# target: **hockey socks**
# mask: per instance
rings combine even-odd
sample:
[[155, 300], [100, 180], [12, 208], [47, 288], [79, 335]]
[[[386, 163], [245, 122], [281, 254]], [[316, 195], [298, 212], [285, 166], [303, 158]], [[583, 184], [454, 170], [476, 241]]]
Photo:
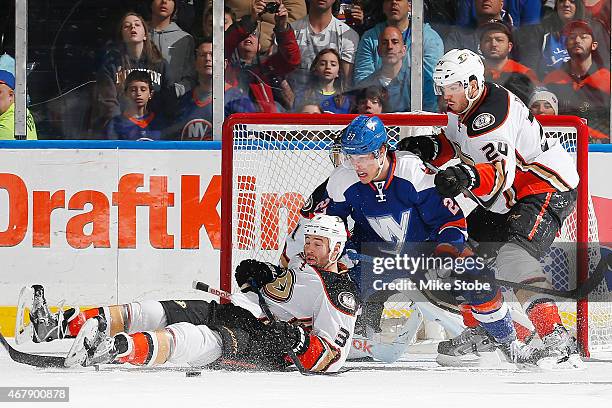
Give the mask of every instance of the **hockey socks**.
[[487, 332], [490, 335], [499, 343], [506, 343], [516, 339], [516, 334], [508, 306], [503, 300], [501, 291], [498, 291], [494, 298], [486, 302], [479, 304], [472, 304], [471, 307], [473, 316]]
[[136, 365], [144, 365], [151, 366], [165, 363], [170, 357], [173, 347], [173, 339], [171, 334], [167, 330], [163, 330], [139, 332], [129, 335], [125, 333], [119, 333], [114, 338], [115, 348], [118, 353], [116, 361], [123, 363], [128, 363]]
[[556, 326], [558, 325], [562, 326], [562, 324], [558, 308], [554, 301], [549, 298], [539, 298], [534, 300], [530, 300], [527, 304], [528, 305], [525, 309], [527, 315], [533, 324], [539, 337], [543, 338], [553, 332]]
[[129, 307], [128, 303], [123, 305], [116, 305], [89, 309], [85, 310], [80, 313], [68, 323], [68, 331], [71, 336], [76, 336], [83, 325], [90, 318], [97, 316], [103, 316], [108, 323], [106, 334], [112, 336], [117, 333], [127, 331], [128, 329], [127, 324], [129, 321]]

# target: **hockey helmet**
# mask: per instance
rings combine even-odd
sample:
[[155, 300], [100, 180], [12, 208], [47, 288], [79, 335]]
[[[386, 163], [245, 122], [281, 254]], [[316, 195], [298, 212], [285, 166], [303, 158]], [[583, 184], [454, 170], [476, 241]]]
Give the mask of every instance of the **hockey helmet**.
[[[344, 248], [344, 246], [347, 240], [347, 233], [345, 225], [343, 221], [340, 217], [323, 214], [318, 214], [308, 221], [304, 227], [304, 235], [314, 235], [328, 238], [329, 242], [330, 256], [330, 262], [337, 261]], [[340, 244], [338, 254], [335, 259], [331, 259], [331, 254], [334, 250], [337, 244]]]
[[[453, 49], [443, 55], [436, 65], [433, 73], [434, 87], [436, 95], [441, 95], [444, 87], [452, 84], [458, 82], [463, 85], [464, 91], [469, 103], [468, 109], [472, 103], [479, 98], [484, 89], [484, 65], [480, 56], [468, 49]], [[469, 85], [470, 81], [475, 79], [478, 84], [478, 93], [476, 97], [472, 98], [469, 97]]]
[[341, 146], [343, 154], [352, 155], [361, 155], [378, 151], [381, 147], [387, 143], [388, 137], [385, 127], [381, 119], [376, 116], [359, 115], [351, 121], [351, 122], [343, 131], [341, 139]]

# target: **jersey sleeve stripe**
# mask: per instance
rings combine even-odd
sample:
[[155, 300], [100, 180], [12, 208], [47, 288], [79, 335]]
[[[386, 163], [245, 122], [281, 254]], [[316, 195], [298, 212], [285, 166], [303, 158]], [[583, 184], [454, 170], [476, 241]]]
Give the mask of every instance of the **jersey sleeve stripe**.
[[463, 230], [467, 229], [467, 226], [465, 218], [462, 218], [458, 220], [450, 221], [446, 223], [440, 227], [440, 232], [447, 228], [455, 227]]
[[518, 152], [516, 152], [517, 162], [518, 165], [521, 170], [533, 173], [537, 177], [550, 184], [552, 187], [561, 192], [568, 191], [573, 188], [553, 170], [538, 162], [528, 163], [522, 158]]
[[505, 185], [505, 161], [501, 160], [493, 163], [479, 163], [475, 166], [480, 178], [480, 185], [476, 188], [472, 190], [476, 196], [483, 196], [492, 195], [499, 191]]
[[299, 360], [301, 361], [305, 368], [316, 372], [325, 371], [335, 362], [340, 358], [341, 351], [334, 347], [324, 339], [315, 335], [310, 335], [308, 350], [298, 356]]
[[433, 160], [432, 159], [432, 163], [437, 166], [441, 166], [450, 160], [457, 157], [457, 152], [456, 150], [448, 139], [443, 130], [438, 136], [438, 140], [440, 144], [440, 152], [438, 153], [438, 157]]

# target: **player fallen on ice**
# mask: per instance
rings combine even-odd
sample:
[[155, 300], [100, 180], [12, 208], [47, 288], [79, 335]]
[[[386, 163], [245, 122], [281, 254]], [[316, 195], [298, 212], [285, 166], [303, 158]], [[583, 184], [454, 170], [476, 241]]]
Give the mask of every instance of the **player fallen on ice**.
[[[167, 362], [197, 366], [213, 365], [223, 368], [282, 370], [292, 363], [285, 357], [288, 344], [306, 369], [317, 372], [337, 372], [345, 362], [351, 343], [356, 317], [357, 301], [355, 287], [342, 264], [337, 263], [347, 239], [346, 226], [339, 217], [318, 214], [304, 226], [305, 240], [302, 252], [291, 260], [287, 269], [252, 259], [244, 260], [236, 267], [235, 278], [242, 291], [231, 295], [231, 303], [221, 304], [199, 300], [144, 301], [89, 309], [78, 313], [73, 308], [55, 316], [48, 311], [42, 285], [33, 285], [31, 315], [34, 342], [77, 336], [66, 360], [66, 365], [89, 365], [114, 362], [142, 365], [155, 365]], [[266, 322], [252, 286], [260, 289], [277, 321], [273, 323]]]
[[[433, 78], [436, 93], [442, 96], [448, 107], [448, 127], [438, 135], [419, 136], [403, 139], [397, 149], [413, 152], [427, 162], [440, 166], [452, 159], [459, 158], [461, 162], [439, 172], [435, 178], [436, 189], [442, 196], [452, 198], [464, 193], [472, 195], [479, 205], [467, 218], [468, 235], [480, 243], [479, 253], [496, 258], [497, 278], [551, 288], [539, 262], [554, 240], [564, 221], [575, 206], [579, 177], [572, 159], [557, 140], [545, 138], [542, 127], [519, 98], [501, 86], [484, 81], [484, 66], [480, 57], [471, 51], [454, 49], [446, 53], [436, 65]], [[557, 305], [551, 296], [518, 289], [516, 295], [550, 356], [560, 362], [569, 361], [569, 365], [581, 365], [575, 341], [561, 322]], [[487, 337], [483, 325], [485, 317], [473, 308], [464, 307], [462, 315], [468, 329], [458, 337], [439, 344], [439, 352], [451, 356], [469, 355]], [[529, 336], [529, 331], [521, 327], [522, 338]]]
[[[326, 189], [327, 200], [319, 209], [346, 220], [350, 217], [355, 222], [350, 244], [360, 253], [360, 245], [370, 243], [392, 243], [400, 246], [427, 241], [435, 243], [434, 256], [465, 256], [464, 247], [466, 237], [463, 213], [454, 199], [444, 197], [436, 191], [433, 174], [427, 172], [420, 158], [408, 152], [397, 152], [388, 145], [388, 136], [381, 118], [361, 115], [353, 120], [343, 132], [341, 138], [342, 166], [335, 169], [329, 179]], [[488, 290], [472, 291], [468, 290], [452, 293], [453, 296], [467, 299], [469, 306], [482, 315], [482, 325], [495, 344], [502, 349], [509, 361], [517, 363], [534, 364], [542, 357], [539, 352], [516, 339], [516, 335], [508, 307], [504, 302], [499, 289], [494, 284]], [[356, 268], [351, 269], [352, 278], [359, 283], [363, 299], [372, 291], [372, 271]], [[492, 273], [474, 268], [468, 272], [477, 278], [480, 273]], [[406, 273], [393, 277], [410, 277]]]

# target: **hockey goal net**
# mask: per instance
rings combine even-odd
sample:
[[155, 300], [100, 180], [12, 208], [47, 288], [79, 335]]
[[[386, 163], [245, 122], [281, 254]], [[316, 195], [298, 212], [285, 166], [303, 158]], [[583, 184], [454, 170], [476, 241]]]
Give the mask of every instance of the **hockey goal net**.
[[[221, 289], [231, 291], [234, 267], [243, 259], [252, 258], [275, 263], [279, 260], [287, 234], [296, 226], [300, 209], [313, 190], [329, 176], [334, 168], [330, 155], [330, 149], [334, 140], [355, 115], [303, 114], [237, 114], [227, 119], [223, 127], [222, 158], [222, 214]], [[555, 242], [575, 242], [581, 251], [566, 251], [567, 245], [552, 248], [550, 253], [541, 261], [545, 271], [550, 275], [554, 288], [560, 290], [569, 290], [588, 279], [599, 260], [597, 223], [588, 191], [588, 139], [586, 127], [577, 117], [544, 116], [539, 118], [548, 137], [558, 138], [566, 149], [573, 154], [581, 179], [576, 210], [568, 218]], [[562, 319], [576, 334], [585, 356], [592, 349], [612, 348], [612, 308], [605, 280], [586, 299], [561, 303]], [[432, 114], [390, 114], [380, 115], [387, 128], [392, 144], [403, 138], [438, 130], [446, 125], [446, 115]], [[402, 304], [387, 305], [383, 317], [392, 318], [402, 313]]]

